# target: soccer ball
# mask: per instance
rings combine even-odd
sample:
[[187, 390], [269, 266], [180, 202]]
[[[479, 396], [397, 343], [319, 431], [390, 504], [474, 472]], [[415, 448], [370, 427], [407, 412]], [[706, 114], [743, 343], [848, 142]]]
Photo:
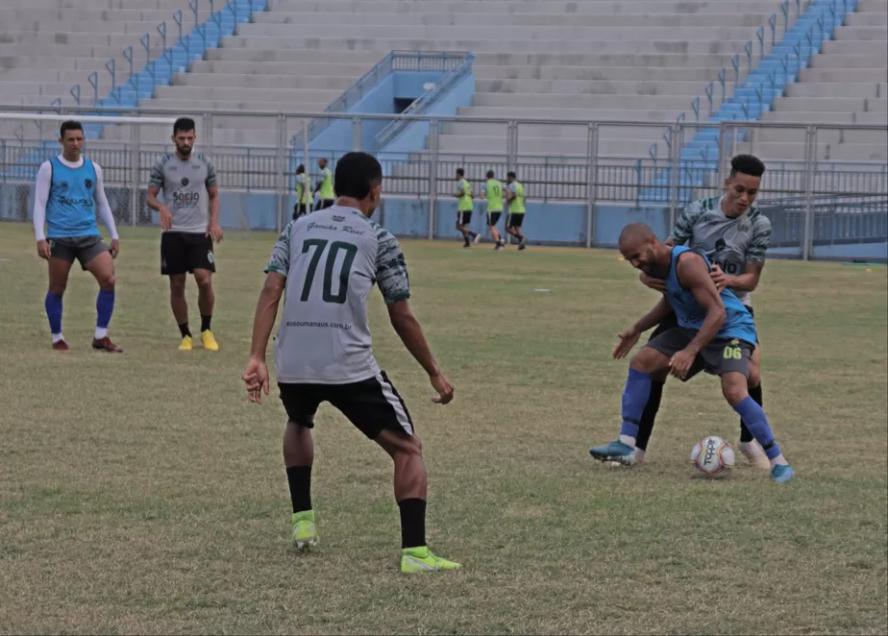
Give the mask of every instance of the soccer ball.
[[732, 446], [721, 438], [716, 436], [709, 436], [696, 443], [691, 454], [691, 462], [695, 469], [709, 478], [722, 477], [729, 474], [735, 463], [735, 455]]

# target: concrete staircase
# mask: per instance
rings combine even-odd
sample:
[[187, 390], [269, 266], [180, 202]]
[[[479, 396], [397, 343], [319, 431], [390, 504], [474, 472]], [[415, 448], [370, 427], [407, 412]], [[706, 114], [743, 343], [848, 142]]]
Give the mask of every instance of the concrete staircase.
[[[811, 67], [801, 70], [799, 82], [788, 86], [786, 97], [776, 100], [773, 111], [764, 114], [763, 120], [767, 122], [801, 122], [838, 125], [854, 123], [876, 124], [885, 127], [880, 131], [822, 130], [818, 132], [818, 159], [827, 162], [888, 162], [888, 0], [860, 0], [857, 12], [848, 16], [847, 24], [836, 29], [835, 40], [824, 43], [823, 53], [813, 57]], [[774, 130], [768, 132], [766, 139], [756, 139], [743, 147], [771, 160], [803, 161], [805, 153], [804, 137], [799, 132]]]

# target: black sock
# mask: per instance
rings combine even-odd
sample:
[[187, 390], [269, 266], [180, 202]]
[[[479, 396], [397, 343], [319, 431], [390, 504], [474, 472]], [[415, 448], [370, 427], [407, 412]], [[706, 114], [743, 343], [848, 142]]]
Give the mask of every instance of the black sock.
[[402, 548], [407, 548], [422, 547], [426, 545], [425, 530], [426, 501], [418, 498], [410, 498], [398, 502], [400, 513], [402, 533]]
[[649, 399], [645, 407], [638, 425], [638, 432], [636, 436], [636, 447], [645, 452], [655, 423], [655, 419], [658, 412], [665, 382], [652, 379]]
[[205, 315], [201, 314], [201, 332], [207, 331], [211, 329], [211, 325], [212, 315]]
[[[749, 394], [759, 406], [763, 406], [763, 397], [761, 383], [756, 387], [749, 389]], [[741, 425], [740, 442], [745, 443], [752, 442], [754, 438], [744, 421], [741, 418]]]
[[286, 468], [293, 512], [296, 513], [312, 509], [310, 492], [311, 488], [311, 466], [293, 466]]
[[189, 337], [192, 335], [190, 331], [189, 326], [187, 322], [178, 325], [180, 330], [180, 332], [183, 338], [187, 336]]

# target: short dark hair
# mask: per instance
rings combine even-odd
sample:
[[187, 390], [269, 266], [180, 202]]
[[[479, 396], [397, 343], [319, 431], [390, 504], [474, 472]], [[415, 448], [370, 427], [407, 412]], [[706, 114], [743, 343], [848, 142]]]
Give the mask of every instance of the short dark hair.
[[495, 174], [494, 170], [488, 170], [486, 174], [486, 176], [489, 180], [490, 179], [494, 178]]
[[516, 175], [517, 174], [513, 171], [509, 171], [507, 174], [507, 178], [517, 178]]
[[465, 172], [463, 168], [457, 168], [456, 170], [456, 174], [461, 177], [465, 175]]
[[761, 177], [765, 171], [765, 166], [763, 162], [755, 156], [747, 154], [742, 154], [734, 157], [731, 162], [731, 168], [730, 177], [740, 173], [756, 177]]
[[196, 130], [194, 120], [190, 118], [186, 117], [181, 117], [176, 120], [174, 124], [173, 131], [173, 136], [180, 132], [191, 132]]
[[299, 164], [296, 169], [296, 174], [301, 174], [305, 172], [305, 168], [303, 164]]
[[81, 123], [77, 121], [73, 120], [69, 120], [62, 123], [60, 129], [60, 136], [63, 140], [67, 131], [74, 130], [78, 130], [83, 132], [83, 128]]
[[365, 199], [370, 193], [372, 188], [380, 184], [383, 178], [381, 165], [375, 157], [367, 153], [361, 152], [349, 152], [341, 157], [336, 164], [334, 176], [334, 189], [337, 196], [353, 198], [359, 200]]

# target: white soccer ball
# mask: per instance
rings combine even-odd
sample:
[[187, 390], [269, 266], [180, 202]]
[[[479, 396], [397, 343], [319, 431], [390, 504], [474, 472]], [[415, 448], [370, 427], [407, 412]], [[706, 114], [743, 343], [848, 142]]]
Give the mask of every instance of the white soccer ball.
[[729, 474], [735, 463], [735, 453], [730, 444], [718, 436], [709, 436], [696, 443], [691, 454], [691, 462], [695, 469], [704, 475], [711, 478], [722, 477]]

